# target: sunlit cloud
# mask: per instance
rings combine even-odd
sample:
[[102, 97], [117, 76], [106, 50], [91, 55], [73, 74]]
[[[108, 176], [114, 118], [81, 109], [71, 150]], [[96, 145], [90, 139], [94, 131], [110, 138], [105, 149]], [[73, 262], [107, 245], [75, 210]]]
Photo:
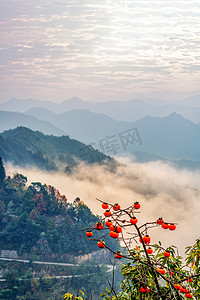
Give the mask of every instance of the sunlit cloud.
[[149, 232], [152, 238], [153, 244], [161, 240], [164, 247], [174, 244], [178, 246], [181, 254], [184, 254], [185, 247], [194, 243], [195, 239], [199, 238], [199, 225], [200, 203], [199, 183], [200, 177], [199, 172], [184, 170], [178, 170], [172, 166], [162, 162], [153, 162], [141, 164], [135, 163], [130, 159], [125, 158], [119, 158], [122, 164], [118, 166], [115, 173], [110, 173], [105, 167], [96, 165], [90, 166], [83, 164], [79, 165], [70, 176], [57, 172], [51, 173], [32, 168], [23, 169], [17, 166], [6, 165], [7, 175], [11, 175], [16, 171], [28, 177], [29, 183], [38, 181], [44, 184], [49, 184], [54, 186], [67, 196], [69, 202], [73, 202], [76, 197], [80, 197], [90, 208], [96, 214], [102, 215], [101, 206], [97, 203], [96, 198], [112, 203], [120, 203], [121, 207], [125, 208], [137, 201], [141, 203], [141, 209], [138, 215], [139, 224], [149, 221], [155, 221], [159, 217], [163, 217], [166, 222], [178, 222], [177, 230], [173, 232], [166, 231], [159, 228]]

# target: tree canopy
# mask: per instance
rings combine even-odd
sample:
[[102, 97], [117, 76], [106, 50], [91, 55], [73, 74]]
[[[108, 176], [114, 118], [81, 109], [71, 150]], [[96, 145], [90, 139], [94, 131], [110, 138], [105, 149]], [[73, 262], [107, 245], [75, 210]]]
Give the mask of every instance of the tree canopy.
[[1, 156], [0, 159], [0, 182], [4, 180], [6, 176], [6, 175], [3, 163]]

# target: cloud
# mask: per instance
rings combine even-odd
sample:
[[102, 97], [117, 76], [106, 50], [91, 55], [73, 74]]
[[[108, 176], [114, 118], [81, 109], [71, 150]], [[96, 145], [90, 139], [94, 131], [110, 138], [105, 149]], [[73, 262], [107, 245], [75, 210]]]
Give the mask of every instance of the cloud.
[[96, 200], [96, 198], [112, 203], [118, 203], [124, 208], [132, 204], [138, 200], [141, 204], [141, 213], [137, 215], [140, 226], [144, 222], [156, 221], [158, 217], [163, 217], [165, 221], [178, 223], [177, 229], [173, 232], [159, 228], [152, 229], [149, 233], [151, 235], [153, 244], [159, 240], [163, 241], [163, 246], [166, 247], [173, 244], [178, 246], [183, 256], [185, 247], [194, 243], [196, 238], [199, 238], [200, 193], [199, 192], [200, 173], [184, 170], [178, 170], [162, 162], [153, 162], [142, 164], [134, 163], [132, 160], [123, 158], [115, 173], [111, 173], [104, 168], [96, 165], [92, 167], [84, 164], [81, 164], [76, 168], [71, 176], [60, 173], [48, 173], [35, 169], [23, 169], [16, 166], [6, 165], [7, 175], [15, 171], [23, 174], [28, 177], [30, 183], [39, 181], [54, 186], [67, 196], [69, 202], [72, 202], [76, 197], [80, 197], [91, 209], [96, 214], [102, 215], [101, 205]]
[[[99, 67], [106, 70], [109, 68], [114, 77], [118, 69], [125, 73], [131, 69], [131, 77], [126, 79], [128, 83], [120, 82], [121, 78], [115, 79], [114, 85], [117, 89], [121, 83], [121, 95], [127, 88], [127, 93], [133, 93], [146, 92], [143, 84], [147, 77], [150, 79], [159, 74], [153, 86], [158, 90], [163, 89], [162, 82], [168, 87], [175, 90], [174, 77], [183, 83], [180, 73], [185, 73], [185, 69], [189, 66], [187, 81], [187, 88], [193, 88], [192, 84], [197, 81], [193, 75], [193, 70], [197, 72], [193, 58], [200, 55], [200, 35], [198, 29], [200, 24], [199, 11], [200, 7], [198, 1], [123, 1], [117, 0], [113, 2], [104, 0], [100, 2], [96, 0], [92, 1], [46, 1], [40, 2], [36, 0], [32, 2], [25, 0], [18, 1], [12, 0], [8, 1], [1, 1], [2, 26], [1, 45], [3, 52], [3, 59], [0, 64], [3, 72], [2, 80], [9, 90], [13, 83], [19, 88], [13, 92], [23, 90], [23, 78], [28, 77], [27, 84], [30, 88], [31, 93], [48, 95], [52, 99], [56, 94], [48, 94], [49, 86], [47, 78], [54, 78], [54, 87], [59, 94], [63, 95], [68, 92], [76, 94], [77, 90], [77, 82], [80, 83], [80, 96], [84, 96], [89, 87], [88, 93], [95, 93], [97, 84], [91, 85], [91, 77], [98, 78], [96, 72]], [[113, 81], [111, 77], [101, 74], [98, 86], [99, 91], [107, 86], [108, 90], [113, 93], [106, 84]], [[131, 79], [136, 76], [140, 84], [136, 85]], [[176, 68], [172, 68], [170, 63], [175, 60], [177, 64]], [[37, 87], [38, 80], [43, 82], [42, 87]], [[23, 73], [22, 80], [17, 76], [18, 72]], [[183, 56], [188, 54], [188, 60]]]

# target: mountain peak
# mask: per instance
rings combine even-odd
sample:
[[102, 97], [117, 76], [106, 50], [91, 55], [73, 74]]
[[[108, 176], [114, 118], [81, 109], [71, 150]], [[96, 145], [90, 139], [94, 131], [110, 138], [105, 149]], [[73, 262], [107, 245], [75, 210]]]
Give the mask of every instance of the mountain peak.
[[180, 120], [193, 124], [193, 122], [183, 117], [182, 115], [175, 112], [173, 112], [173, 114], [172, 112], [169, 116], [165, 117], [171, 120], [179, 120], [180, 122]]
[[183, 116], [175, 112], [171, 113], [167, 118], [174, 119], [185, 119]]
[[191, 121], [185, 118], [181, 115], [175, 112], [172, 113], [168, 116], [163, 118], [162, 121], [163, 123], [163, 121], [169, 123], [173, 126], [180, 126], [184, 128], [195, 124]]

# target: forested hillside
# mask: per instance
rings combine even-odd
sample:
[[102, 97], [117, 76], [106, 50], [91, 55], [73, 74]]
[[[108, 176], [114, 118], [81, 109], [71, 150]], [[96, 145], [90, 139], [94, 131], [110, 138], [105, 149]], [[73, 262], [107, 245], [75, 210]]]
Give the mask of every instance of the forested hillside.
[[71, 205], [65, 195], [61, 195], [55, 187], [37, 182], [27, 185], [27, 178], [21, 174], [16, 173], [11, 177], [4, 178], [3, 167], [1, 172], [0, 207], [0, 249], [6, 249], [17, 250], [20, 256], [29, 253], [45, 257], [50, 259], [52, 254], [59, 256], [63, 254], [69, 254], [78, 255], [92, 252], [97, 250], [96, 243], [88, 243], [86, 239], [84, 241], [82, 232], [77, 230], [84, 228], [91, 227], [99, 220], [97, 216], [93, 215], [89, 208], [77, 197]]
[[[85, 254], [98, 251], [97, 242], [90, 242], [85, 238], [85, 234], [82, 230], [83, 228], [94, 227], [95, 223], [99, 221], [99, 217], [93, 215], [89, 208], [78, 197], [70, 204], [65, 195], [61, 195], [55, 187], [37, 182], [27, 185], [27, 179], [24, 175], [16, 173], [11, 177], [6, 175], [2, 159], [0, 159], [0, 252], [3, 250], [10, 250], [17, 251], [18, 257], [34, 260], [60, 262], [71, 262], [76, 261], [76, 257]], [[74, 291], [82, 287], [88, 293], [91, 291], [98, 294], [105, 289], [106, 282], [105, 277], [105, 269], [100, 268], [97, 264], [95, 266], [85, 265], [76, 268], [73, 273], [68, 271], [54, 268], [56, 275], [66, 275], [70, 274], [69, 278], [65, 282], [54, 279], [51, 280], [52, 270], [45, 267], [42, 272], [51, 276], [49, 280], [43, 279], [40, 271], [34, 267], [31, 263], [27, 265], [14, 263], [0, 262], [0, 268], [4, 273], [5, 282], [1, 282], [0, 286], [1, 290], [0, 295], [0, 299], [61, 299], [61, 295], [66, 290], [72, 289]], [[108, 237], [109, 242], [116, 250], [120, 248], [119, 243]], [[97, 279], [99, 286], [94, 287]], [[78, 278], [73, 278], [74, 274], [78, 274]], [[108, 259], [105, 263], [110, 263]], [[36, 279], [41, 276], [40, 280]]]
[[45, 135], [42, 133], [37, 131], [33, 131], [25, 127], [17, 127], [17, 129], [6, 131], [0, 134], [0, 155], [4, 161], [9, 161], [20, 166], [35, 166], [42, 169], [53, 170], [63, 169], [66, 173], [70, 173], [75, 165], [81, 161], [85, 161], [87, 163], [104, 163], [109, 164], [114, 167], [115, 163], [113, 159], [94, 149], [93, 148], [75, 140], [71, 139], [67, 136], [58, 137], [51, 135]]

